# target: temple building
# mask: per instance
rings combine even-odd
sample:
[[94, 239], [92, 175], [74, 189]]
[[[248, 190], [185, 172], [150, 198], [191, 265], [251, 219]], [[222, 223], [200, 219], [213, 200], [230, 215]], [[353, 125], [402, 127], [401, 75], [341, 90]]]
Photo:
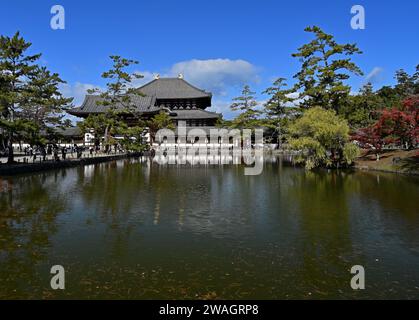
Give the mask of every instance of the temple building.
[[[133, 95], [130, 103], [134, 104], [132, 113], [126, 116], [127, 123], [132, 123], [140, 117], [147, 120], [162, 111], [167, 112], [171, 118], [176, 127], [184, 126], [189, 130], [198, 127], [208, 132], [223, 115], [205, 110], [211, 106], [212, 94], [196, 87], [184, 80], [182, 74], [175, 78], [161, 78], [157, 75], [154, 80], [136, 89], [143, 95]], [[97, 103], [102, 98], [97, 95], [86, 95], [84, 101], [80, 107], [74, 108], [68, 111], [69, 114], [79, 117], [85, 118], [92, 114], [98, 114], [106, 112], [108, 107]], [[113, 106], [117, 108], [122, 108], [122, 106]]]

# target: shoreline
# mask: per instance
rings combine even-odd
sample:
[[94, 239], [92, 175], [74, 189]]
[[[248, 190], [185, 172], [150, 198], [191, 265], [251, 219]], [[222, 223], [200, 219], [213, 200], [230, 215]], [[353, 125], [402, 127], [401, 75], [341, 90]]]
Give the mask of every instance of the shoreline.
[[82, 166], [100, 163], [107, 162], [129, 158], [133, 157], [137, 157], [141, 155], [141, 153], [128, 153], [126, 154], [110, 155], [106, 155], [97, 157], [66, 160], [56, 161], [48, 161], [37, 163], [19, 163], [11, 165], [5, 164], [0, 165], [0, 176], [12, 176], [22, 174], [35, 173], [57, 169], [69, 168], [73, 167]]
[[354, 166], [353, 168], [358, 171], [371, 172], [376, 172], [389, 173], [402, 175], [409, 176], [419, 176], [419, 172], [415, 171], [406, 171], [394, 169], [385, 169], [375, 168], [367, 166], [357, 165], [358, 166]]
[[[142, 155], [147, 155], [147, 153], [143, 153], [135, 152], [137, 153], [132, 153], [112, 155], [107, 155], [91, 158], [87, 157], [79, 159], [74, 159], [56, 162], [54, 161], [48, 161], [37, 163], [18, 163], [13, 165], [3, 164], [0, 165], [0, 176], [12, 176], [21, 174], [36, 173], [52, 170], [76, 167], [107, 162], [141, 156]], [[356, 164], [351, 168], [356, 171], [389, 173], [407, 176], [419, 176], [419, 171], [413, 170], [415, 171], [392, 169], [388, 169], [373, 167], [366, 165], [354, 163]], [[278, 153], [275, 155], [287, 155]]]

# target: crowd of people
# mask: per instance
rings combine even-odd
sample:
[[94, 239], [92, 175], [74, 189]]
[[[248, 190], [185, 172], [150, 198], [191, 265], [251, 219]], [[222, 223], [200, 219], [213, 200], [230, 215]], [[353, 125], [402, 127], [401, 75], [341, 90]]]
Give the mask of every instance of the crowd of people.
[[[85, 155], [90, 157], [98, 155], [102, 151], [99, 144], [88, 146], [81, 146], [76, 144], [63, 146], [55, 143], [51, 143], [44, 146], [33, 146], [17, 147], [18, 154], [23, 154], [24, 158], [23, 162], [50, 161], [63, 161], [69, 158], [75, 159], [73, 158], [79, 159], [83, 157], [83, 152]], [[121, 153], [125, 152], [120, 145], [113, 145], [108, 147], [101, 153], [108, 154], [113, 154]], [[0, 153], [0, 157], [7, 157], [7, 147], [5, 151]]]
[[85, 149], [85, 147], [78, 146], [77, 144], [70, 146], [59, 146], [56, 144], [49, 144], [45, 146], [35, 146], [37, 147], [28, 146], [23, 149], [24, 155], [30, 157], [35, 162], [38, 156], [43, 160], [41, 161], [46, 161], [48, 156], [53, 156], [54, 161], [66, 160], [67, 154], [71, 154], [72, 158], [76, 154], [77, 159], [81, 158], [82, 154]]

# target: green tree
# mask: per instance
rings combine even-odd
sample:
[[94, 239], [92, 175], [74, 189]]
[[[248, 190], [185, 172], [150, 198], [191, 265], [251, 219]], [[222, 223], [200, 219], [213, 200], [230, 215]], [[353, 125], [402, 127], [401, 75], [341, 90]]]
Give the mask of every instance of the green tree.
[[242, 91], [242, 95], [237, 97], [233, 98], [233, 102], [230, 107], [232, 111], [242, 111], [236, 118], [232, 120], [232, 128], [239, 128], [250, 129], [260, 125], [260, 121], [259, 117], [262, 113], [262, 111], [256, 109], [258, 103], [255, 98], [255, 92], [251, 91], [250, 86], [245, 84]]
[[377, 111], [382, 108], [383, 102], [379, 95], [377, 95], [373, 90], [372, 83], [367, 83], [360, 89], [358, 94], [349, 96], [348, 98], [348, 102], [341, 110], [340, 114], [342, 114], [348, 122], [352, 130], [353, 129], [357, 129], [369, 126], [376, 120], [377, 115]]
[[220, 128], [231, 127], [232, 123], [231, 120], [227, 120], [222, 117], [221, 117], [216, 120], [215, 127]]
[[264, 105], [264, 112], [266, 116], [266, 119], [264, 119], [264, 126], [265, 126], [273, 131], [273, 135], [277, 137], [278, 145], [281, 142], [283, 134], [286, 133], [286, 129], [290, 114], [290, 113], [296, 109], [290, 106], [295, 100], [292, 96], [292, 90], [283, 88], [287, 86], [285, 78], [279, 78], [274, 81], [272, 86], [266, 89], [263, 93], [269, 95], [268, 101]]
[[18, 32], [12, 37], [0, 36], [0, 108], [1, 112], [0, 125], [5, 132], [7, 137], [8, 153], [8, 163], [14, 163], [13, 143], [19, 139], [23, 138], [28, 140], [32, 143], [41, 143], [41, 130], [51, 130], [53, 126], [58, 124], [62, 117], [63, 107], [67, 106], [71, 99], [66, 99], [62, 97], [58, 90], [58, 85], [63, 82], [57, 74], [52, 74], [44, 67], [39, 67], [36, 63], [42, 55], [40, 54], [29, 55], [25, 52], [30, 48], [31, 43], [24, 40]]
[[118, 129], [117, 134], [123, 138], [120, 141], [122, 147], [127, 151], [132, 151], [137, 152], [146, 150], [146, 145], [143, 143], [144, 127], [138, 126], [132, 126], [134, 127], [129, 126], [125, 123], [121, 123]]
[[114, 119], [110, 117], [103, 113], [99, 114], [94, 114], [90, 115], [82, 121], [77, 123], [77, 125], [83, 133], [93, 133], [95, 137], [95, 142], [99, 142], [101, 138], [104, 134], [106, 130], [114, 126]]
[[403, 100], [407, 97], [415, 95], [419, 95], [419, 65], [416, 66], [416, 72], [410, 76], [405, 70], [401, 69], [397, 71], [396, 70], [395, 78], [397, 81], [397, 85], [396, 83], [395, 89], [397, 93], [401, 98], [401, 100]]
[[[99, 94], [101, 98], [97, 103], [104, 108], [104, 112], [101, 114], [89, 116], [85, 125], [80, 125], [85, 132], [91, 128], [95, 130], [95, 135], [104, 135], [105, 145], [105, 151], [109, 150], [109, 145], [115, 141], [112, 138], [112, 134], [116, 134], [119, 130], [125, 131], [125, 119], [128, 115], [132, 118], [135, 119], [140, 119], [135, 102], [135, 98], [142, 95], [139, 91], [134, 88], [132, 84], [134, 80], [143, 78], [143, 76], [137, 73], [129, 73], [126, 69], [134, 65], [138, 64], [138, 61], [128, 59], [115, 55], [110, 56], [113, 64], [110, 70], [102, 73], [101, 77], [107, 80], [106, 90], [95, 89], [89, 90], [89, 94]], [[132, 127], [138, 130], [142, 130], [142, 122], [138, 120], [137, 123], [132, 123]], [[102, 125], [94, 125], [89, 128], [88, 124], [92, 124], [101, 121]]]
[[175, 127], [172, 120], [168, 114], [164, 111], [161, 111], [145, 123], [147, 127], [148, 127], [150, 136], [150, 141], [151, 145], [153, 145], [157, 131], [161, 129], [169, 129], [174, 131]]
[[314, 107], [304, 112], [303, 116], [295, 121], [290, 127], [290, 138], [289, 142], [291, 149], [302, 152], [297, 158], [297, 162], [304, 163], [307, 169], [311, 169], [319, 166], [334, 167], [346, 166], [351, 165], [353, 161], [358, 154], [358, 148], [353, 144], [349, 142], [349, 128], [347, 121], [336, 115], [335, 111], [331, 110], [326, 110], [319, 107]]
[[73, 98], [64, 98], [59, 90], [59, 85], [65, 82], [61, 79], [57, 73], [52, 73], [45, 67], [37, 67], [36, 72], [30, 78], [28, 85], [24, 104], [22, 106], [21, 114], [24, 119], [30, 119], [36, 129], [27, 139], [35, 144], [43, 144], [44, 133], [49, 137], [53, 137], [57, 134], [55, 129], [58, 127], [64, 128], [69, 126], [69, 119], [64, 119], [64, 108], [68, 108]]
[[395, 107], [399, 109], [403, 107], [403, 101], [410, 96], [417, 95], [419, 94], [419, 65], [417, 65], [415, 73], [409, 75], [405, 70], [401, 69], [397, 71], [394, 77], [397, 82], [394, 87], [388, 86], [384, 86], [376, 92], [377, 97], [380, 99], [381, 103], [380, 109], [391, 109]]
[[350, 91], [350, 86], [344, 83], [350, 78], [350, 74], [361, 75], [363, 74], [361, 70], [351, 59], [346, 57], [362, 53], [355, 44], [339, 44], [335, 41], [333, 36], [324, 32], [317, 26], [308, 27], [304, 30], [314, 34], [315, 39], [299, 48], [292, 56], [298, 58], [301, 63], [301, 70], [293, 77], [297, 79], [295, 90], [300, 92], [301, 106], [307, 108], [318, 106], [328, 109], [332, 109], [338, 112], [342, 105], [346, 104]]

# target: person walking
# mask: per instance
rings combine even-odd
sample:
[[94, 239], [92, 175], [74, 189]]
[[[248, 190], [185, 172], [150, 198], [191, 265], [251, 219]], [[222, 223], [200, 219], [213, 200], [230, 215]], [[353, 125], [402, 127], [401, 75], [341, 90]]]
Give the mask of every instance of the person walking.
[[42, 158], [43, 161], [46, 161], [46, 151], [44, 146], [41, 146], [40, 149], [40, 151]]
[[66, 160], [66, 147], [64, 147], [66, 146], [62, 147], [61, 152], [63, 161], [64, 160]]
[[58, 148], [55, 144], [53, 148], [54, 159], [55, 161], [59, 161]]

